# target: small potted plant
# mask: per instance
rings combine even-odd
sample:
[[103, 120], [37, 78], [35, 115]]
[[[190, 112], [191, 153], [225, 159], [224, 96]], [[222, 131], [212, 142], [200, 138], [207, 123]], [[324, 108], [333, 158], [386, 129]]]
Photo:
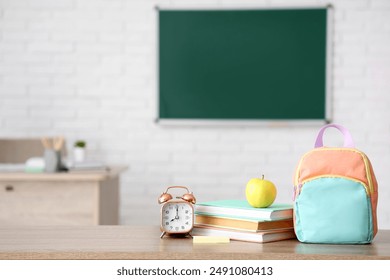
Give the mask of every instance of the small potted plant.
[[85, 160], [86, 148], [86, 142], [82, 140], [79, 140], [74, 143], [74, 150], [73, 148], [74, 156], [74, 161], [77, 162], [82, 162]]

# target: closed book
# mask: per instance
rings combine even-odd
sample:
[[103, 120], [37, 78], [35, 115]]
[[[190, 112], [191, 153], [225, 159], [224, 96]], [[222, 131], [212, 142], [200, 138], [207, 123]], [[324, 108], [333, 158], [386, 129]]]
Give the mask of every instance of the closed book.
[[291, 219], [293, 216], [293, 206], [290, 204], [273, 204], [266, 208], [257, 208], [253, 207], [245, 200], [219, 200], [207, 202], [199, 203], [195, 205], [195, 213], [205, 215], [219, 215], [232, 218], [262, 219], [266, 220]]
[[67, 168], [68, 166], [69, 171], [93, 171], [109, 171], [109, 167], [106, 165], [102, 163], [98, 162], [74, 162], [76, 163], [68, 164]]
[[236, 230], [202, 226], [195, 225], [193, 229], [191, 234], [194, 236], [221, 236], [228, 237], [232, 240], [245, 241], [249, 242], [264, 243], [277, 241], [296, 238], [295, 234], [293, 229], [266, 231], [252, 232]]
[[195, 219], [195, 223], [198, 225], [202, 225], [234, 229], [253, 231], [265, 230], [269, 230], [284, 229], [293, 228], [293, 220], [291, 219], [275, 220], [271, 221], [267, 220], [245, 219], [235, 218], [231, 218], [220, 216], [215, 216], [196, 214]]

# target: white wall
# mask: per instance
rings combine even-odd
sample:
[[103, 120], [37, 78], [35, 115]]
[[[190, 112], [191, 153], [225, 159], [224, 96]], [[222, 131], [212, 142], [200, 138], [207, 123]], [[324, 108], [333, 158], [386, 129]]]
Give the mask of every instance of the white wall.
[[[274, 5], [313, 4], [333, 2], [335, 8], [333, 73], [334, 107], [334, 122], [342, 124], [350, 129], [358, 147], [369, 155], [379, 182], [379, 228], [390, 228], [390, 140], [390, 0], [292, 1], [207, 0], [199, 1], [60, 0], [0, 0], [0, 137], [20, 137], [64, 134], [70, 143], [79, 137], [88, 141], [90, 157], [112, 163], [129, 165], [130, 170], [123, 174], [121, 188], [121, 223], [126, 224], [156, 224], [159, 211], [156, 198], [167, 186], [177, 184], [190, 186], [200, 201], [227, 198], [244, 198], [245, 183], [252, 177], [262, 174], [276, 183], [279, 191], [277, 202], [291, 202], [292, 178], [295, 165], [302, 154], [312, 147], [318, 127], [272, 127], [161, 127], [154, 123], [156, 100], [156, 18], [155, 5], [176, 6], [258, 7]], [[326, 134], [326, 143], [333, 146], [340, 143], [336, 130]]]

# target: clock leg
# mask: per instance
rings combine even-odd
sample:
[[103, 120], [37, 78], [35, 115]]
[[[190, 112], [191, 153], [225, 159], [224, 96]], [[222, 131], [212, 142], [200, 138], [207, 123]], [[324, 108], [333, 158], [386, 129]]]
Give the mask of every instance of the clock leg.
[[167, 232], [162, 232], [162, 235], [161, 233], [160, 238], [163, 238], [166, 233]]
[[193, 235], [192, 237], [191, 233], [188, 233], [189, 237], [191, 237], [193, 240]]

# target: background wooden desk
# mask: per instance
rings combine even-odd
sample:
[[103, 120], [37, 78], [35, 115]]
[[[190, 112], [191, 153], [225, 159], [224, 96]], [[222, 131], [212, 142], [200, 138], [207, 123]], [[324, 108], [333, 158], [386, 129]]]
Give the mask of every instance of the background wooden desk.
[[296, 240], [289, 240], [262, 244], [234, 241], [228, 244], [193, 244], [190, 238], [173, 239], [169, 238], [159, 239], [160, 232], [158, 227], [107, 226], [73, 227], [57, 226], [59, 227], [0, 227], [0, 259], [390, 259], [390, 231], [380, 231], [372, 244], [368, 245], [336, 245], [306, 244], [300, 243]]
[[84, 171], [57, 173], [36, 173], [10, 172], [0, 173], [0, 225], [114, 225], [118, 224], [119, 216], [119, 175], [126, 167], [113, 167], [108, 171]]

